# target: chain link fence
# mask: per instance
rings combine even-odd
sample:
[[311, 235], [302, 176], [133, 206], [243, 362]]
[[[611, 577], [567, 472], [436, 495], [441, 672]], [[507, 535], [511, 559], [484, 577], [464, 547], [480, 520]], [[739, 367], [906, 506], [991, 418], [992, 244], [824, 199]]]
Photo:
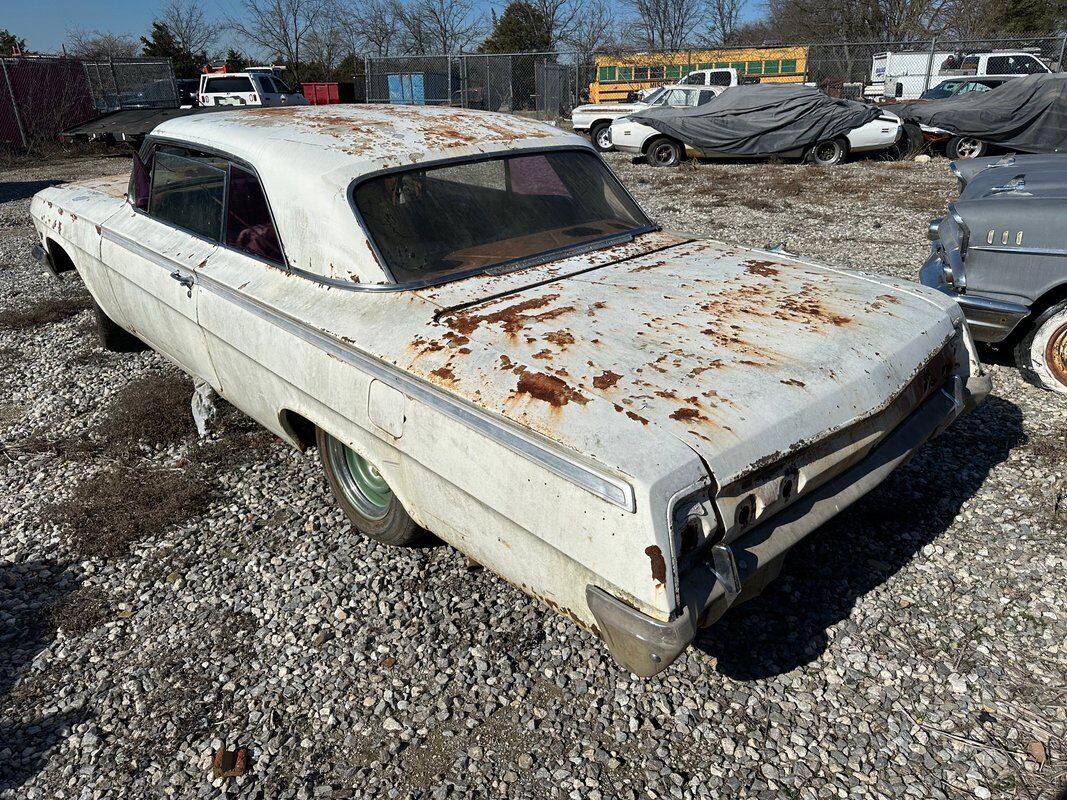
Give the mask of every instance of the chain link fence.
[[523, 114], [549, 119], [568, 113], [577, 95], [578, 68], [573, 53], [521, 53], [517, 54], [474, 54], [368, 58], [364, 61], [367, 102], [426, 105], [442, 105]]
[[817, 86], [833, 96], [861, 99], [914, 99], [943, 81], [984, 74], [1023, 75], [1045, 70], [1062, 71], [1067, 35], [1026, 35], [1009, 38], [993, 38], [781, 44], [722, 48], [688, 48], [666, 51], [611, 50], [588, 56], [567, 52], [507, 54], [470, 54], [366, 58], [364, 75], [367, 102], [442, 105], [526, 114], [549, 120], [568, 115], [575, 105], [585, 102], [618, 102], [633, 98], [641, 90], [684, 81], [695, 69], [732, 68], [743, 82], [806, 83]]
[[170, 59], [145, 59], [81, 60], [68, 57], [0, 57], [0, 144], [31, 150], [56, 142], [59, 133], [103, 113], [130, 108], [166, 108], [179, 106], [178, 96]]

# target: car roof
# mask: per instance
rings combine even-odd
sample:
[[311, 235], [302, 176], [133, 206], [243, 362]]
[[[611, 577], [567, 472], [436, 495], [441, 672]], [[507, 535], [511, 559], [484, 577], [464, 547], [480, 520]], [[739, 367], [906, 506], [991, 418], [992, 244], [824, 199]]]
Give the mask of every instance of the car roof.
[[276, 220], [290, 266], [335, 279], [367, 283], [383, 283], [387, 280], [359, 227], [348, 200], [348, 189], [354, 180], [380, 170], [511, 151], [563, 146], [594, 150], [588, 140], [545, 123], [508, 114], [441, 107], [354, 104], [344, 105], [245, 108], [190, 115], [166, 120], [153, 130], [151, 136], [227, 154], [251, 165], [259, 175]]

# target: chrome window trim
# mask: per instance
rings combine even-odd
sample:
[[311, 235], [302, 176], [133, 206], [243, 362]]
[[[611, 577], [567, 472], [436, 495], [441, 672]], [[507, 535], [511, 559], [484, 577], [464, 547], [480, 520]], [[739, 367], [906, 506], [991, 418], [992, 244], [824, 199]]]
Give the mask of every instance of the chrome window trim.
[[[466, 403], [444, 395], [435, 387], [364, 353], [345, 342], [247, 296], [203, 272], [198, 272], [196, 285], [202, 290], [211, 291], [272, 324], [382, 381], [393, 388], [419, 400], [473, 430], [486, 436], [509, 450], [538, 464], [571, 483], [630, 513], [636, 513], [636, 497], [633, 487], [626, 481], [606, 471], [581, 463], [556, 449], [542, 444], [532, 438], [527, 431], [515, 428], [509, 423], [491, 418], [488, 413]], [[156, 266], [170, 272], [173, 268], [186, 266], [154, 251], [121, 234], [104, 227], [101, 236], [132, 251]]]
[[[570, 144], [511, 149], [389, 167], [369, 172], [355, 178], [350, 182], [347, 192], [348, 203], [377, 262], [390, 281], [390, 285], [399, 289], [422, 288], [452, 282], [506, 268], [510, 264], [518, 262], [528, 262], [545, 257], [544, 263], [566, 257], [569, 251], [628, 235], [633, 236], [660, 230], [660, 226], [654, 222], [591, 145]], [[354, 195], [360, 185], [385, 175], [514, 157], [566, 151], [586, 153], [599, 160], [616, 186], [636, 207], [648, 224], [628, 231], [622, 231], [577, 244], [501, 262], [485, 267], [407, 282], [397, 281], [372, 236], [355, 202]]]

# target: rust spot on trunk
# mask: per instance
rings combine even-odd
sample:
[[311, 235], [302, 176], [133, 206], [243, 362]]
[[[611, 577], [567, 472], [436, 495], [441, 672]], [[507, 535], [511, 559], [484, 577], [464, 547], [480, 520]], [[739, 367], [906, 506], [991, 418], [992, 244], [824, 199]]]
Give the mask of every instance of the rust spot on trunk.
[[544, 338], [548, 341], [562, 348], [574, 343], [576, 338], [568, 331], [562, 330], [560, 331], [552, 332], [545, 335]]
[[661, 585], [665, 585], [666, 575], [666, 565], [664, 557], [660, 548], [655, 544], [646, 548], [644, 552], [649, 556], [653, 580]]
[[586, 398], [572, 388], [565, 382], [557, 377], [538, 372], [525, 371], [521, 375], [517, 385], [517, 391], [548, 403], [554, 407], [560, 407], [572, 401], [584, 406], [588, 401]]
[[429, 372], [429, 374], [434, 377], [450, 383], [455, 381], [455, 376], [452, 370], [447, 364]]
[[609, 370], [605, 370], [603, 373], [593, 378], [593, 384], [596, 389], [607, 389], [613, 387], [620, 380], [622, 376]]
[[701, 419], [705, 419], [698, 410], [691, 408], [680, 408], [670, 414], [670, 418], [680, 421], [686, 422]]
[[530, 323], [541, 322], [556, 318], [574, 310], [571, 306], [562, 307], [539, 313], [529, 313], [543, 308], [558, 299], [559, 295], [554, 294], [526, 300], [487, 314], [474, 314], [467, 312], [458, 312], [447, 323], [452, 330], [464, 336], [470, 336], [482, 323], [494, 324], [499, 323], [505, 332], [510, 335], [515, 335]]
[[792, 379], [785, 380], [780, 380], [780, 383], [787, 385], [795, 386], [803, 388], [807, 385], [798, 379]]
[[748, 273], [762, 277], [773, 277], [779, 275], [779, 270], [774, 267], [774, 262], [758, 260], [752, 260], [743, 263]]

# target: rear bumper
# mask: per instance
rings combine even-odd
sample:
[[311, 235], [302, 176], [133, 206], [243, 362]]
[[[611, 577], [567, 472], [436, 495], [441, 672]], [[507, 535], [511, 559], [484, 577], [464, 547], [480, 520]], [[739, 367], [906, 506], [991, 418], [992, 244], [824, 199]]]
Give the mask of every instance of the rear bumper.
[[954, 299], [962, 309], [972, 336], [974, 340], [989, 343], [996, 343], [1005, 340], [1030, 313], [1030, 309], [1026, 306], [968, 293], [961, 293], [945, 283], [943, 262], [937, 252], [932, 252], [920, 271], [920, 282], [924, 285], [938, 290]]
[[667, 667], [694, 639], [698, 629], [715, 623], [731, 605], [755, 596], [778, 575], [786, 553], [818, 527], [880, 484], [893, 470], [907, 461], [922, 444], [942, 431], [964, 411], [984, 401], [992, 386], [988, 376], [973, 376], [965, 383], [956, 375], [915, 410], [859, 463], [733, 542], [712, 549], [720, 551], [686, 573], [682, 581], [682, 612], [668, 622], [652, 619], [597, 587], [587, 587], [587, 601], [608, 649], [623, 666], [641, 677], [653, 676]]

